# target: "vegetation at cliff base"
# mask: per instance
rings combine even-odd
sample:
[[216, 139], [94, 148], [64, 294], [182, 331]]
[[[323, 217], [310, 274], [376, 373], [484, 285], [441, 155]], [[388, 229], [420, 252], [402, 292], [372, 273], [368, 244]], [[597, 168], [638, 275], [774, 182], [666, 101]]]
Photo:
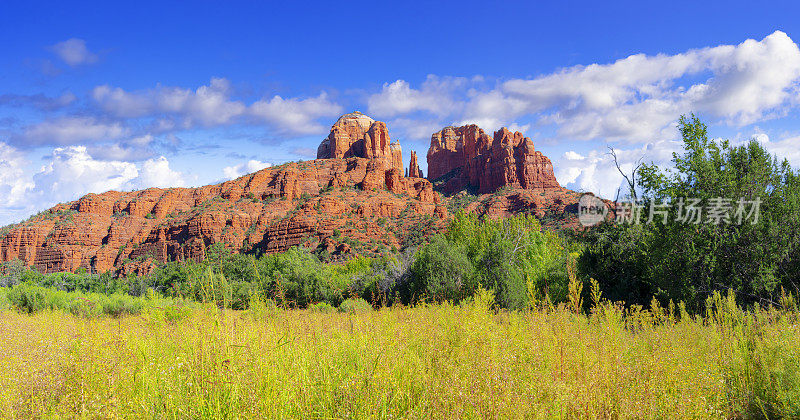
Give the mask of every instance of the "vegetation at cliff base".
[[162, 264], [146, 276], [121, 276], [62, 273], [42, 274], [16, 263], [6, 265], [4, 285], [33, 285], [71, 292], [115, 294], [143, 296], [150, 291], [171, 298], [206, 302], [213, 301], [226, 308], [247, 309], [253, 296], [272, 301], [284, 308], [305, 308], [318, 302], [337, 307], [348, 298], [362, 299], [377, 307], [400, 303], [408, 305], [424, 302], [459, 302], [472, 296], [479, 287], [495, 291], [499, 307], [518, 309], [527, 307], [531, 298], [547, 296], [558, 304], [567, 298], [567, 263], [575, 257], [568, 252], [571, 245], [555, 234], [544, 230], [534, 217], [526, 215], [500, 220], [482, 220], [474, 215], [459, 213], [453, 220], [447, 233], [438, 234], [417, 249], [375, 258], [356, 257], [342, 264], [324, 263], [306, 248], [294, 247], [283, 253], [260, 256], [233, 253], [221, 246], [210, 246], [204, 262], [187, 261]]

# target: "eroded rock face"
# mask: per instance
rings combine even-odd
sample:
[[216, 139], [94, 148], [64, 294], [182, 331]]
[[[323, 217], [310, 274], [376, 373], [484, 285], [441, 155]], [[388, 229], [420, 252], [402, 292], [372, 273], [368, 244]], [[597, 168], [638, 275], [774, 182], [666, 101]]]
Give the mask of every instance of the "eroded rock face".
[[328, 137], [318, 146], [317, 159], [323, 159], [356, 157], [385, 160], [388, 168], [403, 169], [402, 156], [402, 151], [398, 142], [392, 144], [385, 122], [377, 121], [359, 112], [354, 112], [340, 117], [332, 127]]
[[562, 189], [555, 178], [551, 161], [545, 156], [534, 149], [533, 142], [519, 132], [512, 132], [505, 128], [497, 130], [492, 138], [474, 124], [458, 127], [447, 127], [432, 135], [430, 148], [427, 155], [429, 179], [438, 183], [441, 190], [447, 194], [467, 188], [474, 188], [480, 193], [488, 193], [502, 187], [525, 189]]
[[[400, 233], [406, 220], [398, 216], [404, 212], [414, 215], [433, 216], [443, 227], [447, 213], [428, 180], [403, 177], [400, 169], [387, 168], [387, 160], [351, 157], [346, 159], [324, 159], [272, 167], [220, 184], [196, 188], [148, 189], [143, 191], [90, 194], [74, 202], [61, 204], [38, 216], [0, 232], [0, 262], [17, 259], [44, 272], [74, 271], [80, 268], [102, 272], [112, 269], [146, 272], [156, 262], [205, 258], [205, 249], [209, 244], [222, 243], [234, 250], [255, 248], [268, 253], [285, 251], [292, 246], [303, 244], [314, 248], [339, 230], [341, 235], [366, 243], [380, 243], [387, 247], [400, 247], [404, 239]], [[363, 248], [352, 252], [369, 253], [370, 249]]]

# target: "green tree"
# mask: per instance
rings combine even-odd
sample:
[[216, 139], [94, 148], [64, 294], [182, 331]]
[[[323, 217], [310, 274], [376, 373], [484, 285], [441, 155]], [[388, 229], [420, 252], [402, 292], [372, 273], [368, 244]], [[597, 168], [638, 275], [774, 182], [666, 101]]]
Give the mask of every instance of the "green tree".
[[437, 235], [432, 238], [431, 242], [421, 248], [414, 263], [411, 268], [412, 281], [408, 284], [404, 294], [409, 301], [425, 297], [438, 301], [458, 301], [471, 295], [474, 289], [472, 282], [474, 275], [474, 267], [467, 254], [464, 244], [450, 241], [443, 235]]
[[562, 300], [566, 295], [566, 263], [568, 256], [563, 241], [555, 234], [543, 231], [537, 219], [529, 214], [498, 220], [482, 220], [476, 215], [459, 212], [451, 222], [446, 233], [433, 236], [430, 243], [420, 249], [411, 270], [411, 295], [418, 297], [424, 294], [436, 300], [458, 300], [471, 296], [479, 286], [494, 291], [498, 306], [515, 309], [522, 308], [528, 304], [528, 285], [534, 285], [535, 289], [548, 294], [556, 300]]
[[[657, 216], [653, 223], [644, 223], [647, 211], [642, 214], [641, 225], [605, 225], [587, 235], [589, 244], [581, 259], [582, 271], [600, 281], [604, 289], [615, 299], [645, 304], [653, 294], [661, 300], [683, 300], [698, 307], [712, 291], [732, 289], [744, 300], [752, 302], [772, 299], [782, 286], [797, 291], [798, 262], [798, 229], [800, 225], [800, 179], [787, 161], [779, 161], [755, 140], [740, 146], [709, 138], [706, 126], [697, 118], [681, 117], [679, 124], [684, 150], [683, 154], [673, 154], [673, 168], [660, 168], [654, 164], [643, 165], [637, 172], [639, 195], [645, 210], [653, 203], [668, 203], [673, 210], [666, 221]], [[678, 207], [692, 198], [700, 199], [705, 212], [714, 203], [729, 206], [731, 220], [718, 223], [681, 223], [676, 221]], [[758, 201], [758, 220], [754, 223], [754, 216], [739, 223], [735, 215], [741, 199], [748, 213]]]

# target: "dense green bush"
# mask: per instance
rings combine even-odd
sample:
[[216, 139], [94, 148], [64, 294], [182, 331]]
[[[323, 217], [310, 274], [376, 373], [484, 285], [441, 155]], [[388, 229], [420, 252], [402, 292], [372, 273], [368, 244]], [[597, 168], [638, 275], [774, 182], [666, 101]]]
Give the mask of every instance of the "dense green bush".
[[352, 272], [352, 280], [348, 288], [348, 296], [358, 296], [370, 302], [380, 305], [387, 306], [393, 302], [400, 287], [407, 284], [410, 273], [410, 268], [415, 258], [415, 250], [410, 247], [396, 254], [390, 254], [369, 260], [369, 266], [359, 271]]
[[[324, 264], [312, 253], [303, 247], [294, 247], [283, 253], [256, 257], [231, 252], [223, 247], [212, 245], [207, 252], [209, 258], [204, 262], [186, 261], [174, 261], [158, 265], [150, 274], [143, 276], [114, 276], [110, 273], [95, 275], [84, 272], [43, 274], [24, 266], [17, 260], [4, 264], [0, 269], [0, 286], [12, 286], [24, 283], [64, 292], [102, 293], [108, 295], [119, 294], [142, 297], [150, 290], [169, 297], [190, 299], [201, 302], [213, 302], [221, 306], [236, 309], [247, 309], [253, 292], [259, 294], [261, 299], [272, 299], [284, 307], [304, 307], [313, 302], [323, 302], [336, 307], [347, 297], [356, 296], [371, 300], [380, 295], [390, 296], [396, 279], [404, 276], [394, 271], [396, 258], [389, 256], [373, 259], [357, 257], [341, 264]], [[37, 296], [30, 296], [32, 305], [36, 304]]]
[[475, 268], [466, 251], [466, 245], [459, 242], [451, 242], [443, 235], [435, 235], [430, 242], [419, 250], [415, 261], [411, 268], [411, 280], [404, 291], [407, 302], [414, 301], [420, 298], [425, 297], [438, 301], [458, 301], [464, 298], [471, 296], [475, 289]]
[[146, 276], [132, 277], [129, 278], [129, 293], [136, 296], [141, 296], [149, 289], [151, 289], [168, 296], [176, 296], [189, 297], [193, 295], [193, 285], [189, 279], [198, 275], [203, 267], [191, 260], [183, 262], [169, 262], [157, 266], [153, 272]]
[[325, 302], [320, 302], [313, 304], [309, 305], [308, 309], [313, 312], [326, 313], [333, 313], [337, 312], [337, 308], [336, 308], [329, 304]]
[[147, 297], [136, 297], [117, 293], [109, 295], [98, 293], [69, 292], [46, 287], [24, 283], [3, 289], [2, 294], [8, 305], [22, 312], [31, 313], [52, 310], [59, 310], [66, 311], [79, 316], [91, 317], [103, 315], [117, 316], [136, 315], [148, 310], [158, 309], [160, 311], [173, 313], [182, 311], [183, 308], [189, 308], [193, 305], [182, 300], [164, 299], [152, 293]]
[[402, 289], [405, 301], [410, 302], [423, 298], [439, 301], [459, 301], [473, 295], [479, 286], [495, 292], [497, 305], [507, 308], [518, 309], [526, 307], [536, 291], [556, 301], [563, 301], [566, 297], [568, 278], [565, 271], [570, 256], [563, 240], [554, 234], [543, 230], [535, 217], [528, 215], [522, 215], [500, 220], [483, 220], [473, 214], [458, 213], [446, 233], [434, 236], [431, 241], [420, 249], [411, 270], [410, 281]]
[[235, 254], [215, 246], [208, 260], [201, 263], [191, 262], [172, 262], [161, 265], [149, 275], [135, 280], [134, 294], [140, 294], [142, 290], [152, 289], [173, 297], [187, 297], [201, 301], [213, 301], [236, 310], [248, 308], [251, 293], [258, 293], [262, 299], [274, 299], [280, 306], [304, 308], [313, 302], [325, 302], [336, 307], [348, 296], [356, 295], [368, 298], [377, 294], [384, 277], [380, 274], [391, 258], [372, 259], [361, 257], [354, 258], [342, 264], [328, 264], [321, 262], [317, 256], [303, 247], [294, 247], [283, 253], [266, 255], [256, 258], [252, 255]]
[[10, 287], [20, 283], [31, 283], [66, 291], [80, 291], [110, 294], [117, 292], [127, 292], [127, 279], [114, 277], [111, 272], [99, 274], [92, 274], [81, 268], [77, 273], [68, 273], [64, 272], [44, 274], [25, 266], [20, 260], [16, 259], [5, 263], [0, 266], [0, 286]]
[[264, 256], [258, 260], [258, 269], [262, 276], [260, 282], [264, 291], [270, 296], [274, 296], [279, 304], [284, 304], [300, 307], [306, 307], [309, 303], [323, 301], [336, 306], [341, 302], [354, 273], [359, 270], [365, 269], [368, 265], [368, 260], [359, 258], [349, 262], [343, 266], [336, 266], [324, 264], [310, 252], [304, 248], [294, 247], [283, 253]]
[[372, 306], [366, 301], [362, 299], [358, 298], [351, 298], [342, 302], [338, 309], [339, 312], [348, 313], [362, 313], [369, 312], [373, 310]]

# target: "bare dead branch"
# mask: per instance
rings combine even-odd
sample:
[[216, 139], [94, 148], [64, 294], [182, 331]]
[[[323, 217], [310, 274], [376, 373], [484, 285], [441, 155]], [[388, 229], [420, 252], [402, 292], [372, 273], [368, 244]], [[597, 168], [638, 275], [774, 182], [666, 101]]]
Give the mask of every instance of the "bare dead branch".
[[[640, 157], [637, 161], [632, 172], [629, 176], [623, 171], [619, 163], [617, 155], [615, 149], [610, 146], [606, 146], [609, 150], [608, 154], [612, 156], [615, 166], [620, 174], [624, 177], [629, 187], [629, 191], [631, 196], [635, 200], [639, 200], [635, 190], [636, 182], [636, 175], [639, 170], [643, 164], [643, 160], [644, 156]], [[619, 193], [618, 189], [617, 200]]]

